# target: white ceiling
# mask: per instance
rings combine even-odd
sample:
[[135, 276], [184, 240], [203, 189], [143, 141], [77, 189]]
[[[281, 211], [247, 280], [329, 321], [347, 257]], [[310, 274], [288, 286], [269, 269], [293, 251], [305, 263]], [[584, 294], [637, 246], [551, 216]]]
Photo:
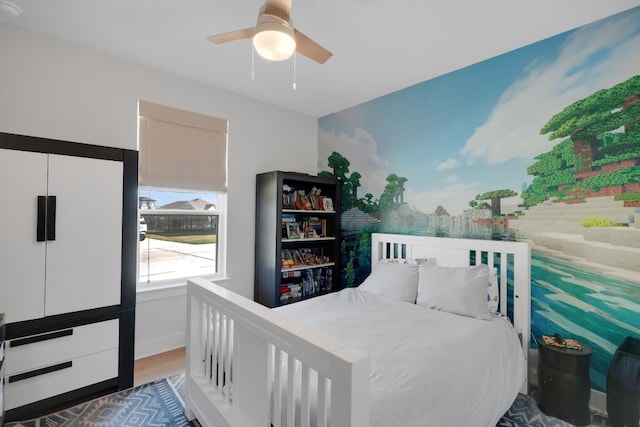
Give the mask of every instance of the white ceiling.
[[296, 60], [296, 90], [293, 90], [293, 60], [275, 63], [255, 57], [255, 80], [251, 74], [252, 47], [249, 39], [217, 46], [206, 40], [207, 36], [254, 25], [262, 0], [9, 0], [24, 11], [20, 17], [14, 18], [0, 12], [1, 21], [197, 81], [315, 117], [320, 117], [412, 85], [640, 5], [640, 0], [387, 0], [293, 0], [291, 16], [295, 27], [333, 52], [334, 56], [322, 66], [300, 55]]

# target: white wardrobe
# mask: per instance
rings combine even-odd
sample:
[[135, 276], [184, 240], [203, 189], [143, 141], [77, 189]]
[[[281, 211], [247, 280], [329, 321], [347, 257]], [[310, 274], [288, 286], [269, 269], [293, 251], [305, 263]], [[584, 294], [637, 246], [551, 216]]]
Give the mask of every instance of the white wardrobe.
[[0, 312], [5, 312], [6, 332], [6, 350], [4, 368], [5, 387], [4, 394], [5, 421], [32, 417], [73, 401], [131, 386], [133, 381], [133, 346], [136, 274], [137, 226], [137, 152], [118, 149], [0, 133], [0, 237]]

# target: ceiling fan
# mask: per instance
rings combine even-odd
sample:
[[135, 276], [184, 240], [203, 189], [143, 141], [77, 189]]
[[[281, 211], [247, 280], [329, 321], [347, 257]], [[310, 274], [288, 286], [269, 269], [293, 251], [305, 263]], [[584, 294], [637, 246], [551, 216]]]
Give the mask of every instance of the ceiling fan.
[[265, 0], [265, 4], [260, 8], [256, 26], [211, 36], [207, 38], [211, 42], [219, 44], [242, 39], [253, 38], [253, 44], [259, 54], [267, 59], [276, 61], [288, 59], [295, 51], [321, 64], [327, 61], [333, 55], [329, 51], [293, 27], [290, 18], [291, 0]]

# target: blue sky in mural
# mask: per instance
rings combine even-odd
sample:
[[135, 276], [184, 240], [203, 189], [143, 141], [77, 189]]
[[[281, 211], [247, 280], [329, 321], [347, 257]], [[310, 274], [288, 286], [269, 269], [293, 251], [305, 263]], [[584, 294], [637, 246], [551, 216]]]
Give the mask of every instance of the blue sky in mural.
[[[331, 151], [337, 151], [351, 162], [350, 172], [359, 171], [362, 176], [359, 198], [370, 192], [376, 200], [383, 191], [387, 175], [394, 173], [407, 178], [405, 200], [411, 206], [425, 213], [432, 212], [441, 204], [453, 215], [460, 214], [477, 194], [505, 188], [519, 192], [533, 180], [525, 170], [534, 163], [534, 157], [549, 150], [560, 141], [548, 141], [547, 136], [539, 134], [540, 128], [554, 115], [570, 104], [601, 89], [610, 87], [640, 73], [640, 7], [584, 27], [554, 37], [325, 117], [319, 119], [319, 170], [328, 170], [326, 163]], [[503, 214], [516, 207], [520, 196], [503, 200]]]

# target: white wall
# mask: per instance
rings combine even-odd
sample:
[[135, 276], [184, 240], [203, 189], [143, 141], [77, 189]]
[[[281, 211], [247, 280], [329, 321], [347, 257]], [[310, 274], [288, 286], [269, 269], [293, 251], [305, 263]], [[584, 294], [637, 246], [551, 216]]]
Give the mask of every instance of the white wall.
[[[0, 132], [12, 133], [137, 150], [137, 124], [136, 101], [141, 99], [218, 117], [229, 120], [228, 187], [228, 237], [227, 270], [230, 288], [249, 298], [253, 298], [253, 266], [255, 199], [255, 175], [260, 172], [278, 169], [317, 173], [317, 119], [198, 83], [38, 34], [0, 23]], [[142, 332], [136, 335], [136, 342], [155, 342], [161, 338], [144, 336], [160, 324], [171, 304], [151, 299], [137, 313], [136, 328]]]
[[177, 348], [184, 347], [186, 342], [186, 290], [183, 286], [151, 292], [142, 292], [138, 294], [136, 306], [136, 315], [135, 332], [136, 336], [135, 349], [135, 360]]

